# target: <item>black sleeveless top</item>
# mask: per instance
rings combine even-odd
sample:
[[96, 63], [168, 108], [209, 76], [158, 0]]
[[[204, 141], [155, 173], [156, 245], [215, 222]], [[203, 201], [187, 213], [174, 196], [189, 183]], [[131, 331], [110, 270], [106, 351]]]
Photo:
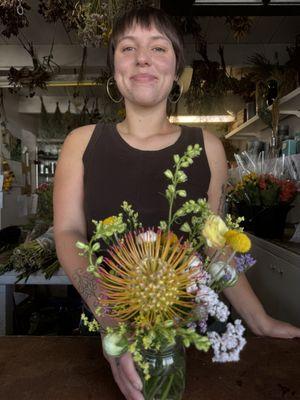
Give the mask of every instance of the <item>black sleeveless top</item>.
[[178, 187], [187, 191], [187, 198], [179, 198], [173, 209], [177, 209], [187, 199], [207, 198], [207, 193], [210, 181], [210, 171], [204, 147], [202, 129], [198, 128], [182, 126], [181, 134], [175, 143], [163, 149], [152, 151], [139, 150], [130, 146], [119, 134], [115, 125], [98, 123], [95, 128], [83, 156], [84, 172], [84, 210], [87, 227], [87, 238], [90, 239], [93, 233], [94, 227], [92, 220], [101, 220], [110, 216], [118, 214], [121, 210], [120, 206], [124, 200], [130, 203], [139, 214], [139, 219], [145, 228], [158, 226], [161, 220], [167, 220], [168, 214], [168, 203], [164, 195], [167, 186], [170, 182], [164, 175], [165, 169], [172, 169], [174, 163], [173, 154], [183, 155], [188, 145], [199, 144], [202, 149], [200, 156], [194, 158], [194, 163], [184, 170], [189, 179]]

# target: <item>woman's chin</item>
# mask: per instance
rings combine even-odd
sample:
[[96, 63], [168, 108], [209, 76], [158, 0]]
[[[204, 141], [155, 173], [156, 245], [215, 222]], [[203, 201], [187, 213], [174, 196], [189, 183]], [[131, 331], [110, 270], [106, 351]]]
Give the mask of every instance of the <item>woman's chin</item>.
[[166, 100], [162, 98], [158, 98], [158, 96], [154, 96], [148, 97], [144, 95], [145, 96], [137, 96], [134, 98], [129, 100], [131, 104], [141, 107], [154, 107], [161, 103], [165, 101]]

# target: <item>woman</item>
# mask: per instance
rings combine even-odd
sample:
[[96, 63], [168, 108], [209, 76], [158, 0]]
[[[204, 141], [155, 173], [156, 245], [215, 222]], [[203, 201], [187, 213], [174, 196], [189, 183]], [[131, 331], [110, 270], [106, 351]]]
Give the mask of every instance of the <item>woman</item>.
[[[63, 146], [55, 177], [54, 208], [54, 224], [57, 252], [61, 265], [93, 313], [97, 305], [97, 286], [92, 275], [86, 272], [86, 260], [79, 256], [75, 245], [76, 241], [86, 241], [92, 234], [91, 218], [99, 220], [117, 213], [123, 200], [129, 201], [138, 212], [145, 226], [155, 226], [164, 218], [167, 205], [162, 195], [165, 185], [163, 171], [172, 165], [172, 156], [176, 153], [182, 154], [188, 144], [199, 142], [203, 149], [198, 161], [188, 171], [187, 191], [191, 198], [207, 197], [211, 209], [217, 213], [222, 202], [222, 189], [227, 179], [227, 170], [225, 154], [220, 140], [206, 130], [174, 126], [167, 120], [166, 108], [169, 94], [184, 68], [182, 42], [172, 23], [162, 11], [154, 9], [143, 9], [130, 11], [117, 21], [110, 40], [108, 60], [114, 80], [125, 102], [126, 118], [117, 125], [91, 125], [78, 128], [69, 134]], [[236, 286], [224, 291], [230, 302], [255, 334], [287, 338], [300, 337], [300, 330], [292, 325], [275, 320], [268, 316], [246, 280], [245, 276], [241, 276]], [[136, 372], [130, 354], [125, 354], [118, 361], [106, 355], [117, 384], [127, 399], [142, 400], [141, 382]], [[100, 323], [106, 325], [112, 323], [107, 318]]]

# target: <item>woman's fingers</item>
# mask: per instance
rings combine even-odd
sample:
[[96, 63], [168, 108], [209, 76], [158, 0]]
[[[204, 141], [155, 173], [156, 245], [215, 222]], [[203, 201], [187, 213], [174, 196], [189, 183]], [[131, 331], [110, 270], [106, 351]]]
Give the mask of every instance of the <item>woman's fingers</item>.
[[124, 375], [125, 375], [130, 382], [137, 390], [141, 391], [143, 387], [142, 382], [135, 368], [131, 353], [125, 353], [119, 358], [120, 366]]
[[267, 327], [264, 332], [265, 337], [266, 336], [278, 338], [300, 338], [300, 328], [297, 327], [285, 322], [277, 320], [273, 318], [269, 317], [266, 326]]
[[114, 379], [118, 386], [121, 391], [126, 398], [127, 400], [127, 389], [120, 376], [119, 369], [115, 359], [111, 358], [107, 361], [109, 361], [113, 375]]
[[[128, 354], [129, 357], [126, 356], [123, 360], [121, 366], [121, 358], [117, 358], [108, 356], [106, 357], [110, 364], [114, 379], [119, 387], [119, 388], [127, 400], [145, 400], [140, 390], [138, 390], [133, 386], [132, 381], [128, 377], [126, 371], [130, 371], [129, 376], [135, 375], [132, 372], [131, 367], [128, 368], [128, 363], [131, 364], [132, 363], [133, 372], [137, 375], [137, 381], [140, 380], [139, 376], [135, 370], [131, 355]], [[125, 372], [124, 370], [125, 367]]]
[[137, 390], [128, 379], [123, 370], [121, 366], [119, 366], [119, 376], [121, 381], [125, 388], [126, 394], [126, 399], [129, 400], [144, 400], [144, 398], [140, 390]]

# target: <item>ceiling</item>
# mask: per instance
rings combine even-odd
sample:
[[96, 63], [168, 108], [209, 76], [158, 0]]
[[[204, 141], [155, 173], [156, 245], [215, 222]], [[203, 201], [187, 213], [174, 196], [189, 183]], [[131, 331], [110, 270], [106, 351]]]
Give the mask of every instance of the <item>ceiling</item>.
[[184, 0], [186, 1], [178, 0], [160, 0], [161, 7], [170, 15], [205, 15], [209, 16], [216, 15], [267, 15], [275, 15], [279, 16], [284, 15], [300, 15], [300, 0]]
[[[300, 15], [292, 15], [265, 16], [259, 15], [254, 18], [254, 22], [250, 34], [238, 42], [241, 44], [266, 44], [283, 43], [294, 44], [296, 35], [300, 33]], [[77, 44], [78, 42], [75, 32], [67, 33], [61, 22], [54, 24], [49, 24], [45, 22], [43, 18], [37, 11], [37, 3], [36, 1], [31, 10], [27, 13], [30, 24], [28, 28], [21, 29], [22, 35], [37, 45], [50, 44], [54, 38], [56, 44]], [[225, 23], [225, 17], [205, 16], [198, 16], [200, 24], [209, 44], [236, 44], [236, 41]], [[18, 39], [14, 36], [8, 39], [0, 35], [0, 45], [4, 45], [19, 44]], [[176, 12], [176, 5], [171, 9]], [[227, 10], [223, 8], [223, 16]], [[186, 1], [182, 1], [179, 3], [186, 3]]]

